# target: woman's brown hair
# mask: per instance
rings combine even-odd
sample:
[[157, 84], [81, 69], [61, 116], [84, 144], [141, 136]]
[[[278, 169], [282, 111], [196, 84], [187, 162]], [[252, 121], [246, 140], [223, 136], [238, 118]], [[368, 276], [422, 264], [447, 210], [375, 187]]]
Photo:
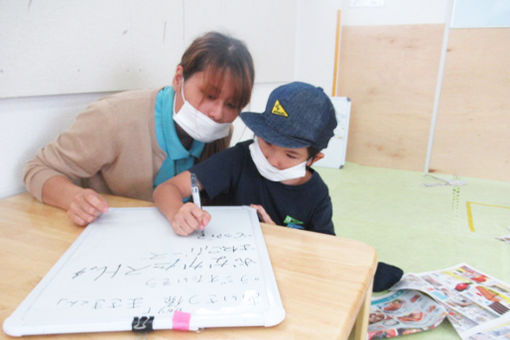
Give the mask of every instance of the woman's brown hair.
[[[232, 87], [234, 90], [233, 99], [233, 104], [239, 111], [249, 103], [254, 82], [255, 75], [253, 61], [251, 55], [243, 42], [230, 36], [217, 32], [209, 32], [197, 38], [196, 38], [183, 54], [180, 64], [183, 69], [183, 78], [187, 79], [197, 72], [206, 72], [207, 82], [216, 88], [221, 88], [226, 74], [229, 74], [233, 83]], [[232, 128], [228, 137], [209, 143], [207, 143], [200, 157], [200, 161], [205, 159], [229, 146], [232, 135]]]
[[210, 82], [220, 88], [226, 73], [229, 73], [233, 82], [235, 107], [240, 110], [249, 103], [254, 82], [254, 69], [252, 57], [244, 43], [242, 41], [218, 32], [209, 32], [197, 38], [196, 38], [184, 53], [181, 60], [180, 64], [183, 68], [183, 76], [186, 80], [195, 73], [204, 71]]

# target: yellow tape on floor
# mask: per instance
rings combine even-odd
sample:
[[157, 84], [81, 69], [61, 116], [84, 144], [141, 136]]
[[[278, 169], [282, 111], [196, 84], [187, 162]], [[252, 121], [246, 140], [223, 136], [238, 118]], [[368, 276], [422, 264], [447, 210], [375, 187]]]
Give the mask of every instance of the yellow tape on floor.
[[473, 221], [473, 217], [472, 213], [471, 204], [474, 204], [489, 207], [501, 208], [506, 209], [510, 209], [510, 207], [492, 204], [477, 202], [466, 201], [466, 205], [468, 218], [468, 222], [470, 230], [470, 231], [475, 232], [475, 229]]

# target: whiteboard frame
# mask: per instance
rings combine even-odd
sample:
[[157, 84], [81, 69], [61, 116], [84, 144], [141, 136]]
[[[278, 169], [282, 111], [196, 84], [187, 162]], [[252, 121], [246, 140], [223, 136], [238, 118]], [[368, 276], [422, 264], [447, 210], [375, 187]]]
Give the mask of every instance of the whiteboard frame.
[[314, 166], [333, 168], [338, 168], [342, 169], [345, 165], [347, 148], [349, 126], [351, 107], [351, 99], [348, 97], [335, 96], [330, 98], [335, 110], [336, 119], [337, 121], [337, 126], [334, 130], [334, 135], [329, 141], [327, 148], [320, 151], [324, 154], [323, 158], [314, 163]]
[[[115, 315], [109, 320], [102, 322], [89, 323], [81, 319], [77, 322], [72, 324], [59, 324], [57, 319], [53, 324], [34, 326], [24, 322], [25, 315], [44, 293], [75, 253], [85, 246], [90, 236], [103, 225], [92, 222], [71, 245], [50, 270], [17, 308], [3, 323], [3, 329], [6, 334], [14, 336], [49, 334], [105, 332], [120, 331], [131, 331], [133, 319], [115, 320]], [[209, 316], [191, 314], [189, 329], [196, 331], [203, 328], [226, 327], [261, 326], [270, 327], [279, 324], [285, 317], [285, 311], [283, 307], [258, 218], [255, 210], [247, 206], [238, 206], [236, 207], [203, 207], [214, 217], [215, 211], [226, 210], [247, 211], [249, 218], [241, 222], [248, 223], [254, 239], [261, 268], [266, 296], [270, 308], [258, 313], [251, 312], [236, 314], [234, 318], [232, 314]], [[155, 207], [141, 207], [139, 208], [110, 208], [110, 212], [135, 211], [143, 212], [144, 211], [155, 210], [159, 216], [158, 227], [172, 228]], [[152, 325], [154, 330], [163, 329], [173, 329], [172, 315], [160, 317], [156, 316]], [[148, 232], [147, 228], [155, 227], [154, 224], [144, 226], [144, 233]], [[140, 317], [149, 315], [138, 315]]]

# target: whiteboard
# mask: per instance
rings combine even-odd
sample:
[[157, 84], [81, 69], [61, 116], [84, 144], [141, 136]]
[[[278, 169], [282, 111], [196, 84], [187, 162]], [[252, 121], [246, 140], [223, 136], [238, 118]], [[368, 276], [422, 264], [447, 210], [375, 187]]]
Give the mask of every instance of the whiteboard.
[[334, 168], [343, 168], [345, 164], [346, 158], [347, 144], [351, 106], [351, 101], [349, 97], [330, 97], [335, 110], [335, 113], [337, 121], [337, 126], [334, 131], [334, 135], [330, 140], [327, 147], [321, 151], [324, 155], [324, 157], [315, 163], [314, 166]]
[[154, 317], [152, 329], [167, 329], [196, 330], [209, 327], [272, 326], [281, 322], [285, 315], [258, 219], [254, 209], [243, 207], [206, 207], [213, 218], [203, 233], [195, 233], [187, 237], [176, 236], [167, 221], [156, 208], [113, 208], [86, 228], [43, 279], [3, 324], [4, 333], [14, 336], [44, 334], [119, 331], [132, 330], [134, 317]]

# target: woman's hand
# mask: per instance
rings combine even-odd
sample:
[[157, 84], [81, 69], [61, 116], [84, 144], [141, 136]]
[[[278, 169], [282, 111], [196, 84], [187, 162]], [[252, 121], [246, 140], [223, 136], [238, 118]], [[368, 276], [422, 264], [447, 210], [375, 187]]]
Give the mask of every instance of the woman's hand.
[[80, 188], [72, 198], [72, 199], [67, 210], [67, 214], [74, 223], [80, 226], [85, 226], [94, 221], [100, 215], [108, 211], [108, 204], [105, 199], [92, 189], [86, 189]]
[[256, 209], [257, 213], [258, 216], [261, 222], [271, 224], [276, 225], [276, 224], [267, 213], [264, 208], [260, 205], [254, 204], [250, 204], [250, 207]]
[[203, 230], [210, 221], [211, 217], [207, 211], [200, 209], [195, 203], [188, 202], [181, 206], [177, 212], [173, 217], [170, 222], [172, 227], [176, 234], [183, 236], [187, 236], [196, 230]]
[[66, 176], [57, 175], [47, 180], [44, 184], [42, 190], [42, 201], [47, 204], [60, 208], [66, 211], [72, 222], [80, 226], [85, 226], [93, 221], [100, 215], [108, 210], [108, 204], [105, 199], [92, 189], [83, 188], [74, 184]]

